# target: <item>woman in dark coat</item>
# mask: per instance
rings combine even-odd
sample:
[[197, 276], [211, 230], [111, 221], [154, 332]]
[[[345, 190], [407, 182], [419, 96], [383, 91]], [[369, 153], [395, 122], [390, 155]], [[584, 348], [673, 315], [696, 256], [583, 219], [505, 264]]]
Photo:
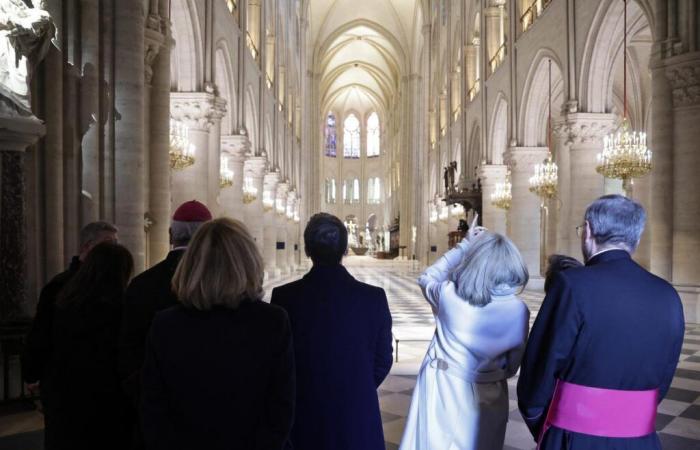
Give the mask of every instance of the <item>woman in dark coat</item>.
[[142, 376], [142, 427], [147, 449], [182, 450], [202, 449], [213, 450], [280, 450], [286, 445], [292, 422], [294, 406], [294, 365], [290, 327], [285, 310], [262, 302], [263, 261], [255, 242], [241, 222], [223, 218], [202, 225], [193, 238], [175, 273], [172, 286], [181, 305], [157, 313], [147, 341]]
[[117, 365], [117, 346], [121, 318], [122, 298], [133, 269], [133, 259], [128, 250], [122, 246], [111, 243], [102, 243], [93, 249], [77, 273], [59, 293], [53, 327], [53, 347], [49, 365], [50, 403], [51, 424], [46, 430], [48, 450], [78, 450], [85, 449], [120, 450], [126, 448], [130, 436], [125, 415], [127, 401], [121, 389]]

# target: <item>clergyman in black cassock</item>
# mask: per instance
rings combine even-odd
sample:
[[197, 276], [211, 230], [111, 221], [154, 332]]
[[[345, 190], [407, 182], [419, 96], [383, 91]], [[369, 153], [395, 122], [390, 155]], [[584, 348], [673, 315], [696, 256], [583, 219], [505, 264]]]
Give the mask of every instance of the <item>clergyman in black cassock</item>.
[[[684, 335], [684, 319], [681, 301], [675, 289], [666, 281], [650, 273], [632, 260], [630, 252], [620, 248], [609, 248], [588, 257], [585, 267], [569, 269], [558, 273], [554, 278], [532, 329], [522, 364], [518, 386], [518, 401], [520, 410], [535, 439], [539, 438], [552, 400], [557, 380], [583, 386], [624, 391], [640, 391], [658, 389], [659, 403], [668, 392], [679, 357]], [[601, 450], [641, 450], [662, 448], [655, 432], [639, 437], [604, 437], [569, 431], [553, 426], [544, 433], [540, 449]], [[582, 227], [590, 227], [587, 221]]]

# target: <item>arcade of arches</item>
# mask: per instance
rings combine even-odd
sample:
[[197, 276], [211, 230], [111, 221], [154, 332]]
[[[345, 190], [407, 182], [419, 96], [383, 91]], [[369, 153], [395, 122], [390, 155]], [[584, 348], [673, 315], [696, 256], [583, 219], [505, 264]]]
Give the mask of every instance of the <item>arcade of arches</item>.
[[[444, 168], [456, 160], [455, 185], [480, 192], [483, 225], [509, 235], [521, 249], [533, 277], [529, 289], [541, 290], [541, 254], [557, 252], [581, 257], [576, 230], [588, 202], [605, 193], [624, 193], [622, 182], [596, 174], [596, 156], [602, 149], [604, 136], [619, 127], [626, 104], [631, 128], [646, 132], [653, 155], [652, 173], [635, 180], [630, 194], [645, 206], [650, 216], [636, 260], [674, 285], [682, 296], [688, 322], [700, 322], [700, 8], [694, 0], [628, 0], [626, 29], [620, 0], [105, 0], [48, 0], [45, 5], [57, 32], [42, 61], [30, 65], [31, 114], [0, 106], [1, 214], [0, 320], [32, 314], [40, 287], [64, 267], [76, 250], [80, 225], [100, 218], [117, 224], [121, 241], [134, 253], [138, 272], [161, 260], [169, 249], [168, 224], [173, 207], [192, 198], [206, 203], [215, 214], [241, 218], [251, 229], [264, 255], [268, 280], [279, 280], [308, 265], [303, 254], [303, 225], [313, 212], [328, 211], [345, 221], [353, 232], [353, 246], [376, 257], [413, 259], [418, 267], [434, 260], [449, 247], [448, 233], [457, 229], [461, 210], [445, 206]], [[534, 166], [545, 159], [550, 148], [559, 169], [557, 195], [543, 212], [540, 199], [527, 190]], [[493, 206], [490, 194], [509, 177], [513, 197], [508, 211]], [[180, 140], [179, 152], [189, 163], [174, 168], [169, 155]]]

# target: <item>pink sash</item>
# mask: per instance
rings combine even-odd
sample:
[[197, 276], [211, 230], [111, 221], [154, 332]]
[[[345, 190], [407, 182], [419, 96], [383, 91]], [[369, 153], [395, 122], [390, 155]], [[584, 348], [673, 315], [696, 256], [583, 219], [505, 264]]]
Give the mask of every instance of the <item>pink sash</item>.
[[554, 426], [568, 431], [601, 437], [622, 438], [631, 438], [644, 436], [654, 432], [655, 419], [658, 400], [658, 389], [641, 391], [628, 391], [597, 388], [578, 385], [558, 380], [554, 394], [538, 444], [538, 449], [548, 428]]

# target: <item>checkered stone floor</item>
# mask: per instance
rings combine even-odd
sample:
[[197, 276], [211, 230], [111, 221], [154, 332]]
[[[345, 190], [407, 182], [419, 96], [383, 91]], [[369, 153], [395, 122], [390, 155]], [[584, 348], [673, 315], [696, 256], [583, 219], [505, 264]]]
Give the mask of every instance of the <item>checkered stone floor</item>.
[[[421, 336], [424, 340], [412, 341], [408, 340], [400, 342], [400, 358], [378, 391], [387, 449], [397, 449], [400, 442], [418, 370], [425, 353], [430, 335], [434, 327], [434, 321], [429, 305], [424, 300], [415, 280], [421, 271], [414, 263], [373, 260], [368, 257], [349, 257], [345, 262], [347, 268], [358, 280], [385, 288], [393, 318], [394, 336]], [[659, 406], [656, 425], [665, 450], [700, 450], [700, 325], [688, 324], [680, 362], [669, 393]], [[37, 412], [23, 410], [13, 411], [0, 409], [0, 450], [41, 450], [41, 417]], [[515, 391], [517, 377], [508, 381], [510, 398], [510, 418], [507, 430], [505, 450], [524, 449], [530, 450], [536, 448], [531, 436], [517, 410]], [[531, 326], [539, 310], [542, 297], [539, 293], [525, 292], [520, 296], [526, 301], [531, 312]], [[265, 286], [268, 297], [273, 287], [295, 280], [305, 272], [301, 271], [268, 281]]]

